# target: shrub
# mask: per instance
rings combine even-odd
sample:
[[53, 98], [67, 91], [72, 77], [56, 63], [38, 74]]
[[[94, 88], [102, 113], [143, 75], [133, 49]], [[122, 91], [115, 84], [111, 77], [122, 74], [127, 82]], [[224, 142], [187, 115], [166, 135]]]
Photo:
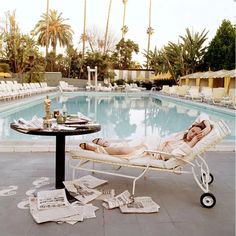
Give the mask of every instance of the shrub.
[[10, 66], [6, 63], [0, 63], [0, 72], [5, 72], [3, 73], [10, 72]]

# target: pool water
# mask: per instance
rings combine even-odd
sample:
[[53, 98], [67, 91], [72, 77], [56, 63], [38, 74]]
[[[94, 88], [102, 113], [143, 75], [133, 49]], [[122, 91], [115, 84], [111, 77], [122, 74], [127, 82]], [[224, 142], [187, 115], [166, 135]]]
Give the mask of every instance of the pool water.
[[[75, 95], [70, 97], [59, 95], [55, 96], [52, 100], [51, 111], [53, 112], [54, 109], [65, 110], [70, 114], [76, 114], [80, 112], [96, 121], [102, 125], [101, 132], [94, 134], [86, 135], [86, 138], [90, 137], [101, 137], [111, 139], [131, 139], [151, 135], [157, 135], [166, 136], [174, 132], [185, 130], [196, 118], [201, 112], [208, 113], [213, 120], [224, 119], [232, 131], [231, 135], [226, 139], [235, 139], [235, 116], [214, 110], [204, 109], [200, 107], [195, 107], [188, 104], [180, 103], [163, 98], [154, 98], [147, 94], [142, 96], [135, 94], [131, 95], [125, 94], [116, 95], [116, 94], [103, 95], [99, 93], [83, 93], [80, 95]], [[44, 116], [43, 99], [33, 103], [22, 106], [0, 113], [0, 140], [11, 139], [23, 139], [27, 140], [32, 139], [46, 139], [50, 138], [31, 135], [23, 135], [9, 128], [11, 122], [21, 117], [29, 121], [35, 115], [40, 117]], [[76, 139], [81, 138], [81, 136], [70, 136], [66, 139]]]

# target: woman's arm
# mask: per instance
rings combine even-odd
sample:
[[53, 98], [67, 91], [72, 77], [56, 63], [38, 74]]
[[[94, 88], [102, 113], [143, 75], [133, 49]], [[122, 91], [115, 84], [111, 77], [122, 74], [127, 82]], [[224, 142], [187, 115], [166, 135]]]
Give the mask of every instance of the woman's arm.
[[211, 126], [209, 120], [204, 120], [203, 123], [204, 123], [206, 127], [200, 132], [198, 136], [201, 138], [202, 138], [208, 134], [211, 130]]
[[202, 134], [200, 132], [199, 134], [192, 138], [192, 140], [186, 143], [191, 147], [191, 148], [195, 146], [198, 141], [202, 138]]

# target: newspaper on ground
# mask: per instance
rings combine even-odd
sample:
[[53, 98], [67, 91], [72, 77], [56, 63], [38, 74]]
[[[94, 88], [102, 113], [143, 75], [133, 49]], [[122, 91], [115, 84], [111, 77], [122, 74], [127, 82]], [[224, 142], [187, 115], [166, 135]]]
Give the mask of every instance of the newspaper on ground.
[[63, 223], [65, 222], [72, 225], [76, 224], [78, 222], [82, 222], [84, 219], [84, 210], [83, 206], [80, 206], [72, 203], [71, 206], [76, 210], [78, 214], [71, 216], [65, 217], [57, 220], [57, 223]]
[[159, 211], [160, 206], [153, 201], [151, 197], [135, 197], [133, 202], [126, 205], [120, 206], [120, 211], [123, 213], [155, 213]]
[[76, 180], [73, 181], [77, 181], [78, 180], [78, 182], [83, 184], [84, 185], [89, 188], [94, 188], [104, 184], [108, 182], [107, 180], [100, 179], [91, 175], [86, 175], [82, 177]]
[[73, 225], [77, 223], [78, 222], [82, 222], [83, 220], [83, 216], [81, 215], [76, 215], [74, 216], [67, 217], [60, 219], [56, 220], [57, 223], [67, 223]]
[[105, 208], [110, 209], [111, 209], [125, 205], [129, 204], [130, 203], [134, 200], [132, 199], [131, 198], [131, 194], [127, 191], [129, 190], [125, 190], [125, 191], [115, 197], [109, 199], [105, 199], [103, 204], [102, 204]]
[[101, 195], [95, 199], [99, 200], [103, 200], [101, 201], [107, 200], [111, 198], [115, 197], [115, 190], [113, 189], [96, 189], [102, 193], [102, 195]]
[[84, 185], [80, 183], [80, 182], [76, 180], [71, 180], [73, 181], [64, 181], [63, 183], [67, 190], [69, 191], [70, 195], [71, 195], [82, 203], [85, 204], [95, 199], [102, 194], [102, 193], [97, 190], [88, 188]]
[[62, 207], [50, 208], [42, 210], [39, 210], [37, 206], [38, 205], [37, 202], [38, 202], [37, 197], [29, 197], [29, 200], [30, 212], [32, 216], [37, 223], [42, 223], [50, 221], [58, 221], [62, 218], [63, 218], [80, 214], [77, 209], [70, 205], [70, 204], [66, 207]]
[[71, 204], [74, 206], [77, 206], [82, 209], [83, 213], [83, 218], [86, 219], [94, 218], [96, 217], [95, 212], [96, 211], [99, 209], [98, 207], [94, 206], [91, 204], [86, 204], [82, 206], [81, 206], [79, 202], [78, 201]]
[[78, 201], [74, 202], [70, 205], [72, 206], [79, 212], [81, 213], [79, 214], [68, 217], [62, 218], [57, 220], [58, 223], [63, 223], [65, 222], [69, 224], [73, 225], [84, 220], [85, 219], [95, 218], [96, 216], [95, 211], [99, 209], [98, 207], [91, 205], [93, 204], [88, 204], [82, 205]]
[[37, 193], [37, 206], [39, 210], [46, 209], [54, 208], [63, 207], [69, 206], [69, 203], [66, 197], [65, 190], [66, 189], [57, 189], [55, 190], [41, 191]]
[[84, 219], [96, 218], [94, 217], [96, 217], [95, 210], [96, 212], [99, 208], [95, 206], [94, 206], [91, 204], [88, 204], [84, 205]]

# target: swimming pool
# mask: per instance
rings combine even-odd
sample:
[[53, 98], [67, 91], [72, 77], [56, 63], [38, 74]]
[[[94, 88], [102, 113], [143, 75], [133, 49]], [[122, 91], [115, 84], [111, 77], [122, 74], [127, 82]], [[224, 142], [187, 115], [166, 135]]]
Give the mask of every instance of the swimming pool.
[[[235, 117], [234, 113], [223, 112], [198, 105], [189, 104], [177, 99], [170, 99], [154, 94], [145, 93], [141, 94], [108, 93], [90, 93], [82, 92], [75, 94], [57, 94], [51, 98], [52, 102], [51, 110], [58, 109], [66, 109], [69, 114], [76, 114], [78, 111], [90, 117], [102, 125], [102, 129], [99, 133], [88, 135], [91, 136], [97, 136], [109, 139], [131, 139], [148, 135], [157, 135], [166, 136], [171, 133], [186, 129], [195, 119], [201, 112], [208, 113], [213, 120], [224, 119], [233, 133], [226, 138], [231, 140], [235, 139]], [[42, 98], [26, 104], [7, 109], [0, 113], [0, 140], [37, 139], [48, 139], [48, 137], [25, 135], [15, 132], [9, 128], [10, 123], [19, 118], [31, 119], [33, 115], [43, 117], [43, 98]], [[78, 139], [82, 136], [71, 136], [66, 139]]]

